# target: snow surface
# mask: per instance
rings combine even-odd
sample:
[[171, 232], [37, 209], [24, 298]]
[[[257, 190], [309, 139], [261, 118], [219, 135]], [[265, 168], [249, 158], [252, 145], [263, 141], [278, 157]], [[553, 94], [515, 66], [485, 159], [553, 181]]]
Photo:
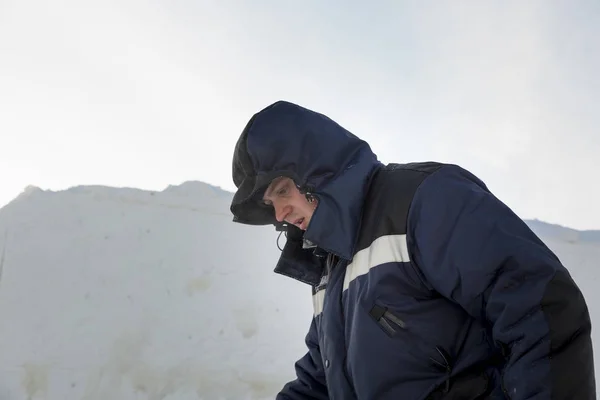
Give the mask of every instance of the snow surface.
[[[204, 183], [188, 182], [159, 192], [85, 185], [58, 192], [44, 191], [31, 186], [0, 211], [0, 400], [103, 400], [272, 399], [284, 383], [294, 377], [293, 363], [305, 353], [304, 338], [312, 313], [309, 287], [272, 272], [279, 253], [276, 243], [278, 235], [272, 227], [249, 227], [233, 223], [228, 208], [232, 194]], [[600, 254], [600, 235], [596, 232], [581, 233], [538, 221], [527, 221], [568, 266], [587, 297], [594, 321], [599, 319], [600, 305], [596, 288], [600, 273], [596, 267]]]

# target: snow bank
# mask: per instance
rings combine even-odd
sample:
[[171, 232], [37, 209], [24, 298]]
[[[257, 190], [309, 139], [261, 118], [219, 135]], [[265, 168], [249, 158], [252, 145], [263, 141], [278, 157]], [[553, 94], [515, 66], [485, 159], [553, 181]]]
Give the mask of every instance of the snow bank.
[[[106, 400], [271, 399], [284, 383], [293, 377], [293, 362], [305, 352], [303, 340], [312, 314], [309, 287], [272, 273], [279, 251], [276, 245], [277, 233], [270, 227], [247, 227], [232, 223], [228, 207], [231, 193], [199, 182], [189, 182], [157, 192], [86, 185], [55, 193], [31, 187], [0, 211], [0, 365], [0, 400]], [[571, 231], [544, 231], [540, 224], [538, 231], [548, 233], [548, 243], [569, 267], [588, 298], [595, 322], [600, 320], [600, 305], [597, 291], [600, 244], [575, 240]]]

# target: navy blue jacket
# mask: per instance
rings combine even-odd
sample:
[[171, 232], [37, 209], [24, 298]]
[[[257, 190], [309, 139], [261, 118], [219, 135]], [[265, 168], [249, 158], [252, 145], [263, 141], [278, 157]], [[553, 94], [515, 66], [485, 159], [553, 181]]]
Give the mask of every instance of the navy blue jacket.
[[[459, 166], [431, 162], [425, 163], [383, 165], [364, 142], [327, 117], [290, 103], [277, 102], [252, 117], [237, 143], [233, 161], [233, 178], [238, 189], [230, 206], [236, 222], [251, 224], [273, 224], [288, 231], [288, 238], [275, 271], [311, 285], [315, 313], [306, 338], [308, 353], [295, 364], [297, 378], [283, 387], [276, 400], [325, 399], [560, 399], [596, 399], [590, 319], [584, 298], [564, 266], [524, 222], [490, 192], [482, 181]], [[300, 189], [317, 197], [319, 202], [308, 228], [303, 234], [293, 227], [280, 226], [274, 219], [273, 210], [259, 201], [265, 187], [276, 175], [292, 177]]]

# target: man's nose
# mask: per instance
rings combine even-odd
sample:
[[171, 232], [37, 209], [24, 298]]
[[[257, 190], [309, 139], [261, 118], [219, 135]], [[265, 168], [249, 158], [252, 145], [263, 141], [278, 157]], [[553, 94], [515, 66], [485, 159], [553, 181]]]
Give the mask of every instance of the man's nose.
[[291, 207], [288, 205], [280, 206], [276, 205], [275, 208], [276, 213], [276, 218], [278, 222], [283, 222], [287, 216], [290, 212]]

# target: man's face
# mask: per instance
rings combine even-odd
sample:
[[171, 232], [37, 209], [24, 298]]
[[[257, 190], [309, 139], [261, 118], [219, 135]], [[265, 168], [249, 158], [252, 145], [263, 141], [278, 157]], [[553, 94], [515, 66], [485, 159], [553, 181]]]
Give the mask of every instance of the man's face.
[[299, 191], [292, 179], [285, 177], [280, 177], [273, 180], [265, 192], [263, 199], [264, 204], [273, 206], [277, 221], [292, 224], [303, 230], [306, 230], [317, 204], [316, 198], [311, 204], [307, 199], [306, 196]]

